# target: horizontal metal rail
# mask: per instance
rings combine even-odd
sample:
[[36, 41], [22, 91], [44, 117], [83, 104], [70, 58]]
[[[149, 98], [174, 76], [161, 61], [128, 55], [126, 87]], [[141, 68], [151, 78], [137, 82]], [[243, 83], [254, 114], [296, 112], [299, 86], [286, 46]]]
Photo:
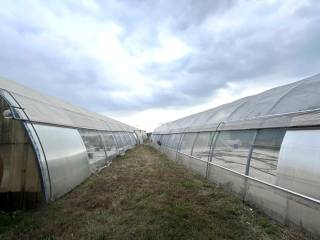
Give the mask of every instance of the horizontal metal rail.
[[171, 150], [176, 151], [178, 155], [179, 154], [189, 157], [194, 158], [192, 159], [198, 160], [207, 164], [212, 165], [221, 169], [234, 173], [234, 174], [239, 175], [247, 179], [249, 179], [263, 184], [285, 192], [312, 202], [317, 203], [315, 204], [320, 204], [320, 200], [310, 197], [282, 187], [266, 182], [262, 180], [257, 179], [248, 175], [243, 174], [233, 170], [229, 169], [218, 164], [201, 159], [191, 155], [180, 152], [179, 152], [175, 149], [171, 148], [167, 146], [160, 146], [166, 148], [167, 148]]

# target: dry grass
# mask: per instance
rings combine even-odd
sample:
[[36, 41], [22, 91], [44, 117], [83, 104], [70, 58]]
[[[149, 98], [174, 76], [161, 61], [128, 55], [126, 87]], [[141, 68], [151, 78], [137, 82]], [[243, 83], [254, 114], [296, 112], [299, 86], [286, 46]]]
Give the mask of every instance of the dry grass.
[[19, 212], [12, 215], [0, 214], [0, 226], [3, 221], [0, 233], [0, 239], [158, 239], [303, 239], [304, 235], [290, 230], [273, 222], [262, 214], [254, 211], [237, 199], [226, 194], [219, 188], [171, 161], [148, 146], [143, 145], [129, 151], [125, 156], [116, 158], [110, 167], [101, 172], [98, 176], [94, 176], [63, 198], [37, 211], [25, 213]]

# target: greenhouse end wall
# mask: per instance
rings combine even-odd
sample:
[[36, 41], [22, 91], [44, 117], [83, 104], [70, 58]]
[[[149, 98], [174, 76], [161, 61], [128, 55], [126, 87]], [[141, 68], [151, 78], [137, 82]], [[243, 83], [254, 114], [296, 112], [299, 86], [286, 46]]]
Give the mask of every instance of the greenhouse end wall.
[[[112, 132], [77, 129], [40, 124], [25, 123], [14, 119], [6, 119], [2, 118], [1, 123], [2, 134], [0, 136], [0, 196], [1, 210], [9, 211], [19, 209], [27, 209], [36, 208], [46, 202], [52, 201], [67, 193], [85, 180], [93, 173], [98, 172], [105, 167], [111, 164], [113, 158], [120, 154], [124, 154], [128, 149], [132, 148], [137, 144], [133, 133], [129, 132]], [[82, 134], [90, 132], [90, 136]]]
[[[45, 201], [42, 190], [41, 181], [37, 164], [37, 159], [33, 147], [28, 138], [28, 135], [24, 127], [24, 124], [19, 121], [5, 118], [3, 115], [0, 115], [0, 127], [1, 131], [0, 136], [0, 210], [9, 210], [9, 211], [22, 208], [34, 208], [41, 204]], [[1, 113], [9, 108], [9, 106], [3, 98], [0, 98], [0, 111]]]
[[96, 173], [111, 164], [113, 158], [124, 153], [139, 143], [139, 136], [141, 140], [143, 131], [104, 116], [79, 108], [42, 94], [10, 81], [0, 79], [0, 184], [0, 210], [10, 210], [35, 208], [49, 201], [53, 201], [70, 191], [89, 177], [92, 173]]

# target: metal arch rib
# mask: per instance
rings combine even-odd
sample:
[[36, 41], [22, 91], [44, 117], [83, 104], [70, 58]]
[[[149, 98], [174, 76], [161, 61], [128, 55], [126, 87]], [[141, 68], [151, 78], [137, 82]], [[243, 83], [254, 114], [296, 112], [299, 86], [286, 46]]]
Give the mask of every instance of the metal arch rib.
[[[48, 176], [49, 184], [49, 192], [50, 190], [49, 198], [51, 201], [52, 197], [52, 185], [50, 173], [46, 155], [45, 151], [39, 136], [32, 122], [27, 114], [20, 104], [12, 94], [11, 92], [6, 89], [0, 88], [1, 91], [5, 92], [10, 96], [17, 106], [12, 106], [12, 105], [9, 101], [7, 102], [9, 105], [11, 109], [11, 110], [16, 108], [22, 110], [23, 114], [26, 116], [27, 120], [27, 122], [29, 122], [38, 140], [41, 149], [43, 154], [47, 172]], [[16, 118], [16, 116], [13, 116], [14, 119], [17, 120], [21, 121], [23, 119], [19, 118]], [[6, 97], [2, 94], [1, 94], [4, 99], [6, 99]], [[27, 130], [28, 135], [30, 134]], [[28, 137], [32, 138], [31, 135]], [[38, 161], [39, 161], [40, 164], [40, 158]], [[45, 187], [44, 190], [45, 191], [46, 191]], [[42, 176], [42, 173], [41, 174]], [[44, 184], [43, 185], [44, 187]]]
[[266, 112], [264, 115], [267, 115], [271, 113], [271, 112], [281, 101], [283, 99], [289, 94], [293, 91], [298, 87], [304, 84], [304, 81], [300, 81], [290, 88], [277, 98], [274, 102]]
[[248, 102], [251, 98], [252, 97], [247, 97], [246, 101], [244, 101], [237, 106], [229, 115], [226, 122], [229, 121], [229, 120], [241, 107], [247, 103], [248, 103]]

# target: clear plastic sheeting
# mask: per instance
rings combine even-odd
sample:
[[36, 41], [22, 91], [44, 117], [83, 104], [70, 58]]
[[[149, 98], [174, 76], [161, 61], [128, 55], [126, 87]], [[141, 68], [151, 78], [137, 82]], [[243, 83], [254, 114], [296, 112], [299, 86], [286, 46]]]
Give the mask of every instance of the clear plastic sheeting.
[[115, 139], [112, 133], [110, 132], [103, 132], [102, 134], [102, 138], [105, 149], [106, 153], [107, 152], [108, 159], [109, 161], [111, 157], [112, 158], [117, 155], [117, 145], [115, 141]]
[[35, 124], [34, 125], [35, 129], [39, 137], [44, 151], [48, 169], [51, 188], [50, 200], [53, 200], [68, 192], [89, 177], [90, 174], [86, 149], [79, 133], [76, 129], [64, 128]]
[[180, 142], [181, 138], [183, 134], [175, 134], [173, 139], [172, 140], [171, 144], [171, 148], [178, 150], [178, 149]]
[[168, 141], [169, 139], [169, 135], [158, 135], [156, 139], [156, 142], [158, 142], [158, 141], [162, 143], [162, 141], [165, 147], [167, 145], [165, 139], [166, 137]]
[[124, 133], [120, 133], [120, 137], [122, 141], [124, 149], [125, 148], [126, 149], [129, 144], [128, 143], [126, 138], [126, 134]]
[[233, 102], [202, 112], [195, 114], [170, 122], [164, 124], [154, 130], [154, 133], [161, 133], [161, 134], [191, 131], [226, 130], [231, 130], [269, 128], [305, 126], [311, 126], [320, 124], [320, 119], [319, 115], [320, 109], [320, 74], [312, 77], [283, 86], [277, 87], [259, 94], [243, 98]]
[[125, 133], [124, 136], [126, 140], [128, 148], [129, 147], [132, 145], [131, 140], [128, 133]]
[[114, 134], [114, 136], [116, 140], [118, 149], [120, 152], [123, 151], [124, 146], [124, 142], [123, 144], [121, 137], [120, 136], [120, 134]]
[[197, 135], [196, 133], [187, 133], [183, 135], [181, 142], [180, 148], [180, 152], [182, 152], [182, 153], [190, 155], [191, 153], [192, 147], [195, 139]]
[[136, 140], [133, 133], [129, 133], [128, 136], [129, 134], [130, 141], [132, 146], [136, 144]]
[[197, 136], [196, 141], [194, 144], [194, 147], [192, 152], [192, 156], [205, 160], [208, 160], [209, 152], [210, 152], [210, 148], [213, 138], [215, 134], [214, 132], [202, 132]]
[[99, 169], [106, 165], [107, 161], [107, 157], [102, 139], [98, 131], [90, 130], [86, 130], [80, 129], [79, 132], [86, 147], [89, 161], [89, 165], [92, 171], [95, 172]]
[[147, 135], [145, 131], [141, 130], [134, 130], [133, 135], [134, 133], [135, 142], [138, 144], [143, 144], [144, 140], [148, 139], [147, 138]]
[[163, 135], [161, 141], [161, 142], [164, 146], [168, 146], [170, 135]]
[[320, 130], [313, 129], [315, 130], [295, 130], [287, 131], [284, 138], [279, 156], [279, 160], [277, 172], [277, 185], [306, 195], [320, 200], [320, 179], [319, 175], [320, 171]]
[[176, 134], [172, 134], [171, 136], [170, 134], [168, 140], [166, 144], [167, 146], [172, 148], [174, 140], [176, 136]]
[[245, 174], [250, 148], [253, 142], [254, 137], [256, 131], [252, 130], [246, 130], [242, 131], [227, 131], [219, 133], [216, 143], [214, 147], [213, 152], [212, 162], [219, 165], [238, 172], [244, 174]]
[[278, 156], [285, 133], [285, 129], [262, 129], [258, 131], [253, 147], [252, 155], [250, 162], [249, 175], [253, 177], [270, 183], [275, 184], [278, 160]]

